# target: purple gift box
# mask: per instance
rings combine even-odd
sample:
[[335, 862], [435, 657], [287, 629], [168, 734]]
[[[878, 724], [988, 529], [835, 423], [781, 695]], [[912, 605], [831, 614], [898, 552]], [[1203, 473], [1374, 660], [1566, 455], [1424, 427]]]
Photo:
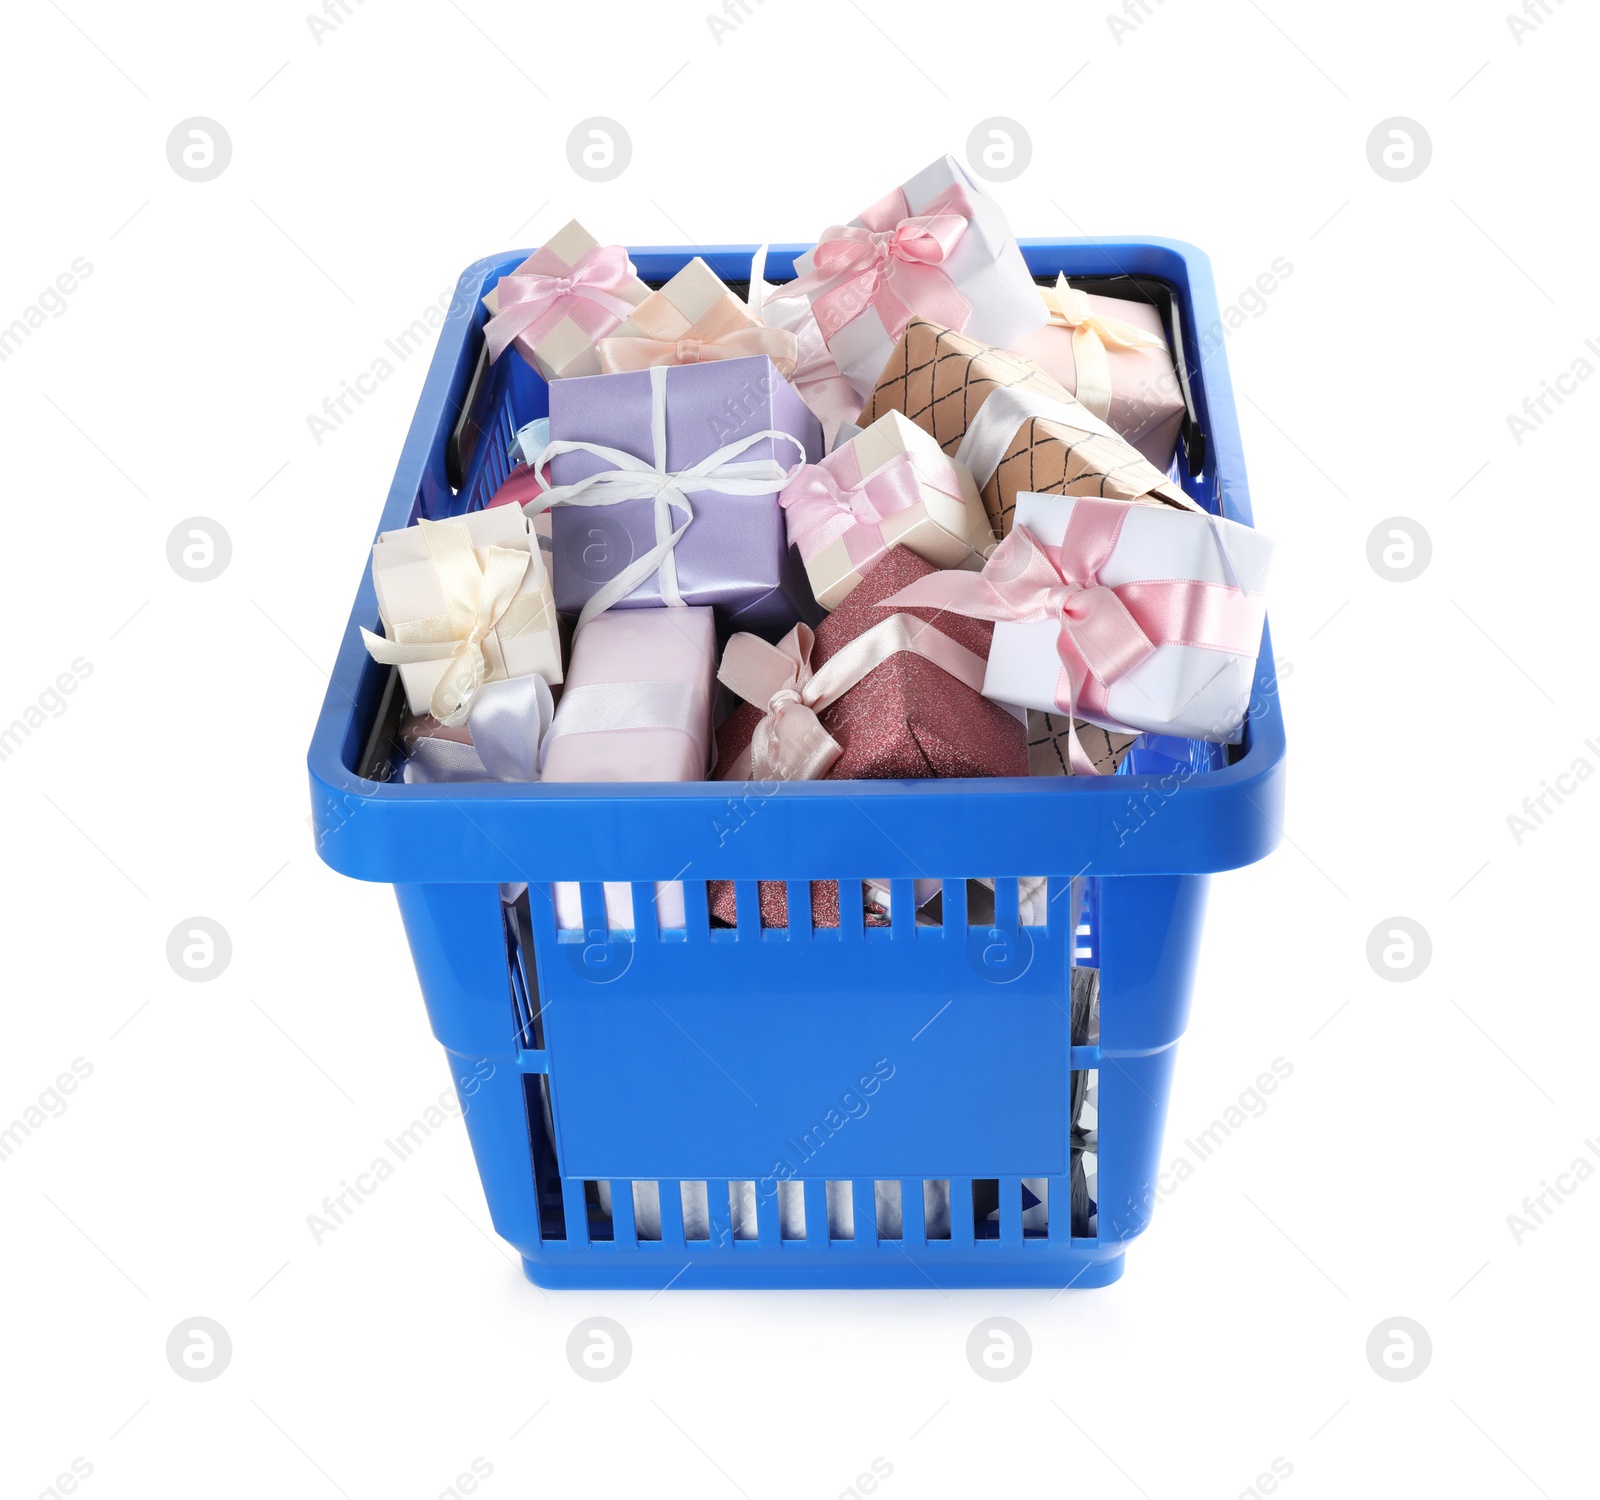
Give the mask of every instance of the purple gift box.
[[[553, 381], [549, 391], [550, 439], [608, 446], [660, 467], [663, 459], [654, 452], [654, 402], [664, 402], [665, 469], [678, 474], [764, 429], [790, 434], [800, 444], [765, 438], [726, 460], [737, 465], [765, 459], [787, 470], [802, 459], [814, 464], [824, 452], [819, 421], [767, 357], [752, 357]], [[695, 516], [674, 550], [678, 587], [685, 604], [713, 606], [723, 630], [748, 631], [776, 640], [801, 619], [813, 624], [819, 617], [801, 562], [788, 546], [778, 482], [769, 493], [735, 494], [683, 485]], [[656, 504], [646, 497], [600, 505], [559, 504], [552, 513], [554, 593], [559, 612], [575, 616], [599, 588], [657, 545]], [[595, 453], [576, 451], [551, 456], [548, 476], [555, 487], [574, 484], [614, 465]], [[618, 602], [621, 608], [663, 605], [659, 571]], [[671, 511], [671, 527], [683, 525], [683, 513]]]

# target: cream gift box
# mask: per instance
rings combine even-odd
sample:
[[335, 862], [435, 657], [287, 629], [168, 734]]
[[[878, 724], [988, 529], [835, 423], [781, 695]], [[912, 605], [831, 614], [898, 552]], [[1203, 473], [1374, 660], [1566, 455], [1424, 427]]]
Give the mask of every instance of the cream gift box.
[[372, 572], [385, 636], [362, 633], [374, 658], [398, 665], [410, 710], [457, 724], [463, 722], [475, 691], [485, 682], [538, 674], [551, 684], [562, 682], [562, 656], [549, 577], [534, 530], [519, 508], [502, 506], [435, 523], [429, 521], [381, 534], [372, 551]]
[[[850, 247], [830, 228], [818, 246], [796, 260], [796, 282], [782, 291], [805, 290], [840, 371], [863, 399], [870, 393], [912, 313], [966, 332], [980, 341], [1007, 348], [1046, 324], [1048, 313], [1002, 210], [948, 154], [923, 169], [842, 229], [855, 240]], [[950, 216], [967, 220], [957, 233]]]
[[596, 341], [615, 330], [636, 306], [650, 296], [650, 289], [638, 277], [623, 247], [601, 246], [578, 221], [571, 221], [481, 299], [491, 316], [484, 335], [493, 361], [511, 344], [548, 380], [600, 373]]
[[793, 332], [769, 326], [729, 289], [701, 257], [691, 258], [668, 282], [637, 305], [629, 316], [596, 345], [602, 374], [636, 370], [655, 365], [683, 364], [766, 355], [786, 379], [795, 373], [797, 341]]
[[[1273, 541], [1254, 529], [1221, 518], [1150, 505], [1023, 493], [1018, 496], [1014, 530], [1024, 530], [1045, 548], [1061, 548], [1078, 505], [1115, 506], [1122, 512], [1113, 547], [1094, 572], [1099, 586], [1118, 591], [1138, 614], [1146, 608], [1134, 590], [1155, 588], [1165, 581], [1195, 583], [1235, 593], [1236, 618], [1227, 629], [1211, 632], [1244, 649], [1230, 651], [1199, 644], [1156, 643], [1153, 651], [1107, 685], [1104, 714], [1079, 709], [1078, 717], [1110, 729], [1146, 731], [1237, 744], [1253, 686], [1264, 608], [1262, 601], [1273, 552]], [[1030, 621], [1000, 620], [996, 623], [984, 684], [985, 696], [1049, 713], [1062, 711], [1057, 689], [1064, 669], [1057, 644], [1062, 630], [1057, 617]]]
[[901, 413], [891, 411], [793, 478], [781, 493], [790, 543], [797, 548], [818, 603], [832, 611], [895, 544], [902, 545], [939, 568], [979, 568], [994, 540], [987, 512], [969, 469], [945, 455], [937, 440]]
[[[567, 680], [544, 747], [544, 782], [700, 781], [708, 772], [717, 649], [713, 611], [708, 606], [604, 611], [576, 633]], [[606, 882], [604, 896], [608, 929], [630, 929], [635, 925], [631, 886], [626, 882]], [[685, 919], [681, 881], [656, 882], [657, 921], [662, 928], [682, 928]], [[584, 927], [579, 885], [563, 881], [555, 886], [556, 924], [565, 930]]]

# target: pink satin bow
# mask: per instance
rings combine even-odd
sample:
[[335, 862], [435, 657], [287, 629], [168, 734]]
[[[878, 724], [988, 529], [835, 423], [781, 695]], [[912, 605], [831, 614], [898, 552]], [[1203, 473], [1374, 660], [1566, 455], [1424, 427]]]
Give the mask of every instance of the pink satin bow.
[[832, 340], [840, 330], [870, 307], [876, 310], [887, 334], [897, 340], [914, 316], [923, 316], [953, 329], [962, 330], [971, 315], [971, 305], [942, 267], [969, 226], [974, 211], [961, 186], [953, 183], [914, 217], [902, 190], [897, 188], [861, 213], [861, 225], [836, 225], [826, 229], [814, 253], [812, 269], [785, 288], [785, 293], [802, 290], [812, 296], [814, 313], [825, 339]]
[[[1057, 711], [1070, 716], [1083, 712], [1115, 723], [1108, 711], [1108, 689], [1164, 645], [1194, 646], [1244, 656], [1258, 649], [1264, 613], [1262, 597], [1228, 585], [1178, 579], [1134, 582], [1113, 587], [1101, 583], [1097, 575], [1114, 550], [1132, 502], [1077, 497], [1060, 547], [1042, 545], [1025, 527], [1014, 527], [979, 574], [945, 571], [920, 579], [884, 602], [882, 607], [930, 606], [997, 621], [1060, 620], [1057, 649], [1061, 667], [1055, 691]], [[1072, 729], [1068, 754], [1074, 774], [1096, 774]]]
[[859, 527], [878, 528], [891, 515], [923, 503], [922, 484], [949, 485], [951, 494], [961, 494], [953, 470], [942, 484], [943, 476], [922, 474], [911, 454], [902, 452], [863, 479], [854, 444], [846, 444], [814, 465], [805, 465], [780, 494], [780, 503], [786, 512], [788, 541], [797, 548], [802, 561], [808, 562], [836, 540]]
[[633, 271], [625, 248], [618, 246], [597, 246], [581, 255], [570, 267], [546, 247], [539, 250], [510, 275], [500, 279], [496, 287], [497, 312], [485, 326], [485, 339], [492, 362], [515, 340], [523, 337], [529, 345], [535, 345], [566, 316], [594, 340], [606, 335], [634, 311], [633, 304], [616, 294], [632, 279]]
[[745, 632], [729, 637], [717, 678], [742, 698], [764, 710], [747, 751], [739, 759], [740, 779], [772, 780], [821, 779], [842, 754], [842, 748], [821, 725], [815, 707], [806, 702], [805, 691], [815, 678], [811, 664], [814, 636], [809, 626], [798, 624], [775, 646]]
[[796, 371], [797, 343], [794, 333], [756, 323], [740, 301], [730, 293], [691, 325], [674, 308], [669, 314], [652, 309], [653, 297], [631, 311], [632, 324], [640, 329], [640, 334], [600, 338], [596, 345], [603, 374], [762, 355], [767, 356], [786, 379]]

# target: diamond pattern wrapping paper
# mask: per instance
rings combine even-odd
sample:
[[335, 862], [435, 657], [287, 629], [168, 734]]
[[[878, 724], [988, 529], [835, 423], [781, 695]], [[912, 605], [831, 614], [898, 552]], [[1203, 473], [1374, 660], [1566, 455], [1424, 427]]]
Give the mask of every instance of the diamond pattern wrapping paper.
[[938, 440], [946, 452], [954, 457], [986, 401], [997, 391], [1009, 390], [1051, 401], [1073, 413], [1073, 422], [1047, 417], [1027, 417], [1018, 424], [996, 467], [988, 475], [972, 465], [995, 532], [1003, 537], [1010, 531], [1018, 493], [1069, 494], [1164, 504], [1190, 511], [1199, 509], [1181, 489], [1090, 413], [1044, 371], [1022, 357], [922, 319], [914, 319], [899, 342], [858, 420], [863, 427], [892, 410], [899, 410]]

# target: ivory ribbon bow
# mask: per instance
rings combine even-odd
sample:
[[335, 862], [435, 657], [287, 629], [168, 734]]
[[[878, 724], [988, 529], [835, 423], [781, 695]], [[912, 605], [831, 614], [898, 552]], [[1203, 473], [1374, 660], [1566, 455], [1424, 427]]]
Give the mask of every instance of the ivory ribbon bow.
[[[1257, 651], [1264, 619], [1264, 598], [1235, 586], [1180, 579], [1131, 582], [1113, 587], [1100, 583], [1098, 573], [1114, 551], [1131, 502], [1077, 498], [1060, 547], [1045, 547], [1025, 528], [1016, 526], [991, 556], [982, 573], [942, 572], [921, 578], [885, 601], [883, 607], [930, 606], [995, 621], [1059, 620], [1057, 650], [1061, 665], [1055, 689], [1055, 709], [1071, 717], [1083, 713], [1117, 723], [1108, 712], [1108, 688], [1151, 656], [1160, 644], [1193, 646], [1244, 656]], [[1095, 774], [1092, 762], [1079, 743], [1075, 727], [1069, 732], [1069, 758], [1074, 774]]]
[[959, 183], [944, 190], [917, 215], [912, 215], [903, 190], [897, 188], [861, 213], [861, 225], [834, 225], [825, 230], [813, 256], [812, 269], [787, 286], [784, 293], [807, 292], [824, 338], [831, 341], [842, 328], [872, 306], [889, 337], [897, 340], [913, 317], [919, 315], [959, 331], [971, 316], [971, 305], [942, 267], [968, 228], [975, 211]]
[[598, 340], [597, 347], [602, 373], [637, 370], [659, 365], [691, 364], [724, 359], [766, 355], [786, 379], [794, 376], [798, 346], [794, 333], [760, 324], [733, 293], [724, 296], [692, 323], [658, 291], [630, 311], [631, 322], [640, 332], [636, 335], [612, 335]]
[[[529, 517], [557, 505], [604, 506], [640, 499], [653, 501], [656, 545], [599, 588], [584, 605], [577, 622], [577, 630], [659, 571], [662, 604], [683, 606], [673, 552], [695, 516], [687, 492], [697, 490], [732, 495], [768, 495], [780, 490], [805, 462], [804, 444], [790, 433], [767, 429], [725, 445], [694, 465], [676, 472], [667, 468], [666, 401], [669, 366], [651, 366], [651, 462], [626, 451], [587, 441], [558, 439], [548, 443], [534, 465], [537, 481], [549, 487], [523, 508]], [[553, 456], [580, 451], [594, 454], [612, 466], [567, 485], [549, 486], [547, 464]], [[800, 455], [787, 469], [773, 458], [736, 461], [749, 448], [767, 439], [790, 443]], [[674, 529], [674, 511], [683, 513], [683, 522]]]
[[[878, 529], [890, 516], [923, 504], [925, 487], [962, 499], [960, 482], [948, 459], [936, 465], [904, 451], [863, 478], [854, 444], [848, 442], [816, 464], [803, 467], [782, 491], [779, 502], [787, 513], [787, 540], [798, 549], [802, 562], [808, 562], [840, 537], [848, 539], [861, 528]], [[881, 540], [876, 536], [865, 539], [871, 547]], [[851, 550], [852, 561], [862, 561]]]
[[393, 625], [390, 637], [379, 636], [363, 628], [361, 635], [374, 660], [391, 665], [444, 660], [448, 663], [432, 694], [430, 712], [449, 728], [464, 724], [478, 692], [486, 682], [508, 676], [501, 640], [548, 628], [553, 622], [546, 592], [518, 594], [532, 560], [532, 551], [494, 546], [485, 549], [486, 564], [481, 565], [464, 526], [419, 520], [427, 550], [447, 604], [445, 613]]
[[1070, 286], [1064, 274], [1059, 274], [1055, 287], [1040, 289], [1049, 311], [1051, 325], [1071, 331], [1076, 374], [1076, 398], [1098, 418], [1108, 419], [1113, 394], [1109, 350], [1167, 349], [1166, 340], [1125, 321], [1094, 312], [1087, 294]]
[[547, 248], [541, 248], [509, 276], [500, 278], [496, 287], [496, 315], [485, 325], [485, 340], [492, 363], [519, 336], [535, 347], [564, 317], [572, 319], [592, 340], [609, 333], [634, 311], [633, 305], [618, 294], [634, 275], [626, 250], [619, 246], [595, 246], [570, 266]]
[[747, 632], [733, 635], [725, 648], [717, 679], [740, 697], [764, 710], [748, 746], [732, 763], [721, 779], [738, 781], [821, 779], [840, 757], [842, 750], [817, 717], [897, 652], [909, 651], [931, 662], [975, 690], [981, 691], [985, 668], [984, 659], [917, 617], [899, 612], [879, 622], [814, 670], [810, 664], [815, 635], [805, 624], [798, 624], [775, 646]]

